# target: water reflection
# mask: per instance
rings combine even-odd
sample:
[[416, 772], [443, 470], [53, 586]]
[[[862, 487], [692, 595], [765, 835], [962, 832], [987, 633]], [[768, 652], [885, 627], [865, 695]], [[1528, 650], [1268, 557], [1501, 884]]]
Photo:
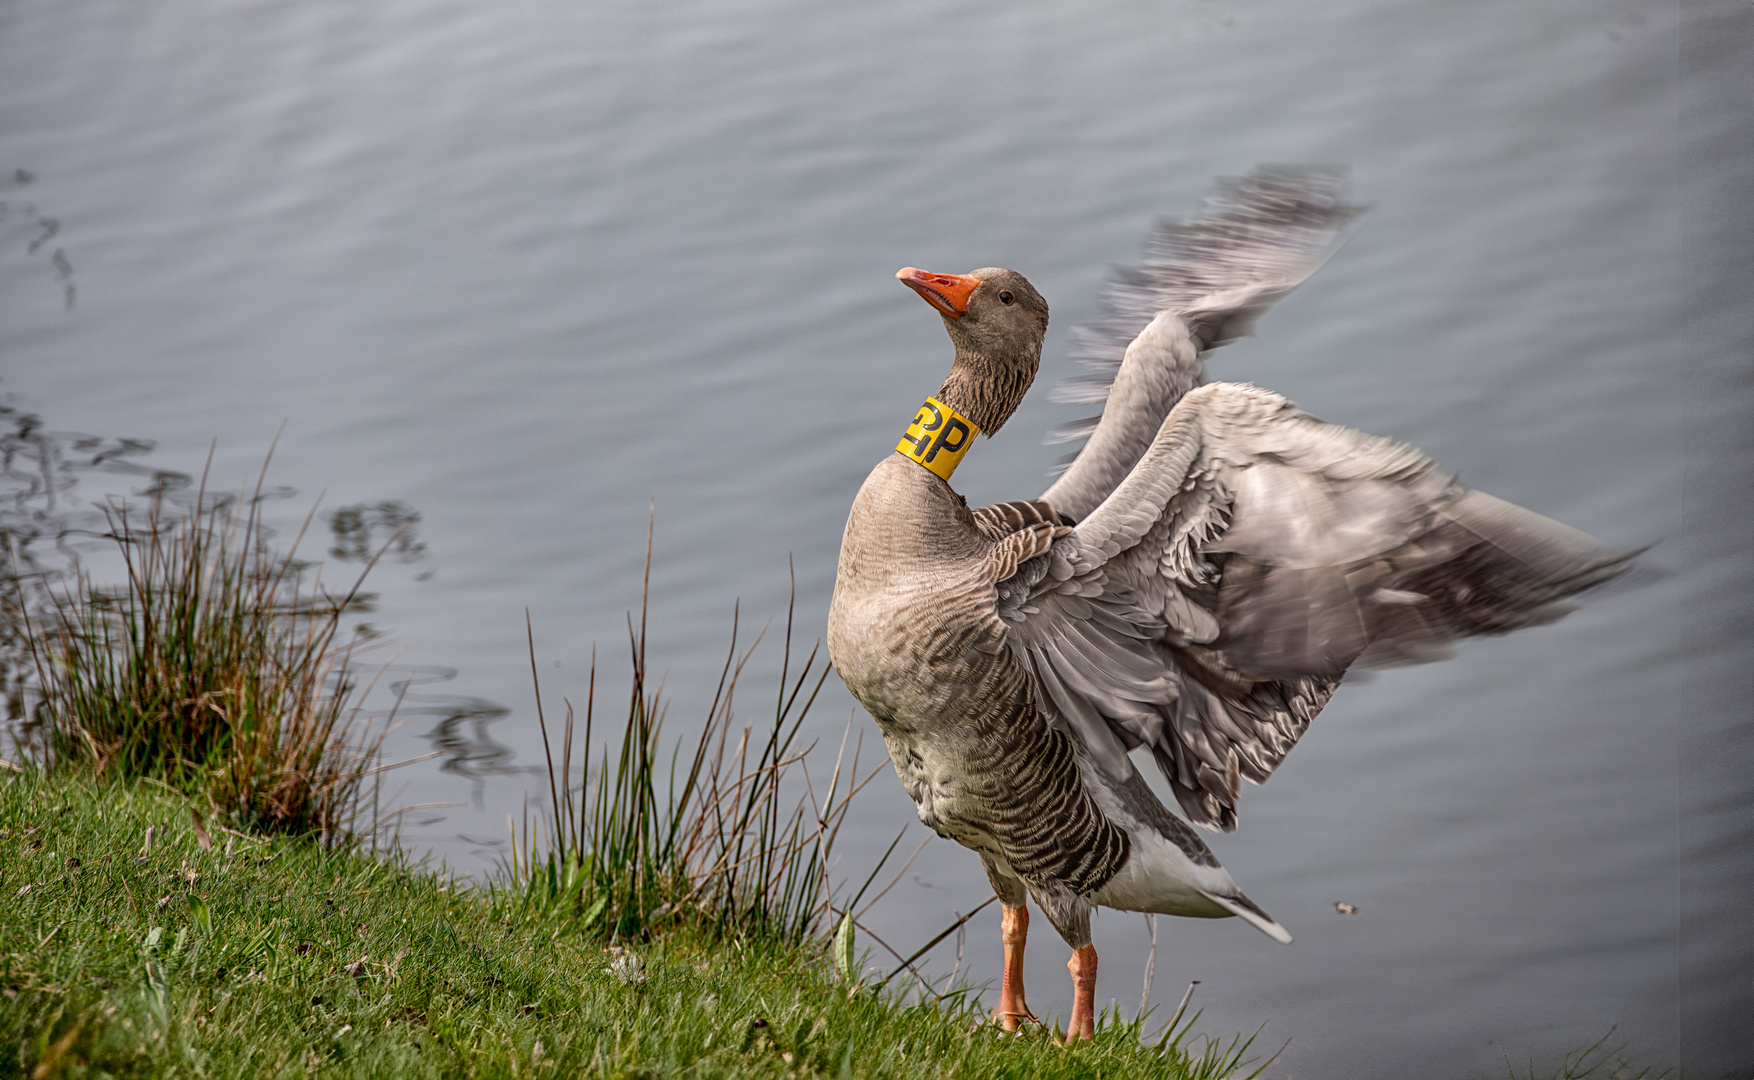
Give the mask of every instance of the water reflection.
[[382, 555], [402, 563], [418, 562], [426, 557], [427, 546], [419, 540], [416, 528], [422, 516], [402, 500], [385, 500], [370, 504], [363, 503], [346, 506], [330, 513], [327, 518], [333, 541], [328, 553], [338, 560], [368, 563]]
[[136, 494], [147, 495], [185, 489], [191, 481], [187, 474], [154, 468], [137, 460], [154, 449], [150, 440], [114, 439], [51, 430], [38, 415], [7, 396], [0, 398], [0, 686], [4, 692], [7, 725], [4, 752], [15, 753], [34, 749], [34, 736], [25, 723], [35, 667], [27, 639], [27, 618], [44, 612], [50, 589], [68, 580], [79, 566], [81, 551], [109, 535], [109, 522], [101, 507], [81, 501], [72, 492], [84, 477], [109, 477], [107, 485], [137, 483]]
[[[60, 233], [62, 224], [59, 218], [40, 213], [33, 203], [25, 202], [17, 206], [16, 216], [22, 228], [30, 237], [25, 247], [26, 256], [35, 256]], [[73, 310], [77, 296], [77, 287], [73, 281], [74, 269], [64, 247], [55, 247], [48, 256], [53, 277], [62, 286], [63, 308], [69, 312]], [[16, 168], [10, 177], [0, 181], [0, 194], [27, 187], [36, 180], [36, 175], [25, 168]], [[4, 227], [9, 219], [14, 217], [14, 206], [9, 200], [0, 199], [0, 227]]]
[[[483, 783], [489, 776], [533, 775], [540, 771], [534, 766], [513, 766], [514, 750], [494, 738], [491, 728], [510, 713], [507, 708], [482, 698], [462, 696], [419, 695], [414, 706], [403, 709], [413, 715], [437, 718], [437, 723], [422, 736], [441, 755], [440, 771], [462, 776], [472, 780], [472, 803], [479, 809], [482, 805]], [[427, 668], [400, 686], [424, 685], [450, 681], [458, 675], [454, 668]]]

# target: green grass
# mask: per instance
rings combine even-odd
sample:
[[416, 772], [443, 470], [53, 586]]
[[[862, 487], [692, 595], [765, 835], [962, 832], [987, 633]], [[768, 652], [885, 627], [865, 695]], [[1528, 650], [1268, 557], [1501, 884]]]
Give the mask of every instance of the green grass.
[[1187, 1036], [1146, 1047], [1138, 1025], [1108, 1016], [1095, 1043], [1067, 1052], [1039, 1030], [1006, 1037], [987, 1024], [968, 992], [909, 1006], [893, 993], [849, 992], [818, 945], [792, 946], [756, 935], [716, 943], [685, 926], [620, 952], [524, 904], [521, 891], [468, 885], [397, 861], [326, 848], [310, 839], [253, 837], [217, 830], [204, 848], [184, 796], [155, 783], [31, 771], [0, 776], [0, 1076], [49, 1076], [886, 1077], [1217, 1077], [1231, 1075], [1246, 1045]]

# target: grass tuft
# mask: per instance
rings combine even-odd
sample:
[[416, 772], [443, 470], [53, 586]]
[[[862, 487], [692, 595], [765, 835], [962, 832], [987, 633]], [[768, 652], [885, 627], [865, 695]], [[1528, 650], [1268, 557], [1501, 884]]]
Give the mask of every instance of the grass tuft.
[[144, 513], [116, 501], [104, 507], [105, 534], [120, 555], [127, 580], [118, 588], [98, 587], [81, 565], [65, 581], [43, 585], [48, 603], [34, 614], [23, 604], [14, 615], [25, 624], [39, 691], [33, 725], [48, 759], [125, 777], [157, 777], [186, 795], [202, 797], [240, 826], [347, 840], [357, 824], [382, 737], [355, 733], [361, 687], [355, 668], [357, 640], [342, 633], [341, 616], [358, 602], [364, 574], [345, 592], [331, 593], [294, 552], [274, 549], [262, 520], [261, 482], [253, 493], [210, 500], [202, 487], [188, 506], [173, 503], [162, 486], [153, 490]]
[[1636, 1065], [1626, 1054], [1627, 1043], [1613, 1043], [1617, 1030], [1616, 1025], [1587, 1047], [1564, 1054], [1550, 1072], [1538, 1072], [1533, 1058], [1528, 1059], [1525, 1073], [1520, 1073], [1507, 1057], [1506, 1064], [1509, 1080], [1646, 1080], [1666, 1080], [1675, 1070]]
[[[836, 837], [855, 795], [879, 770], [858, 778], [860, 742], [847, 760], [845, 739], [820, 800], [797, 737], [829, 670], [814, 646], [795, 672], [792, 648], [793, 609], [788, 603], [779, 687], [770, 721], [761, 729], [736, 727], [733, 705], [740, 678], [762, 637], [740, 652], [735, 615], [730, 649], [706, 721], [686, 760], [679, 742], [666, 759], [660, 744], [664, 708], [660, 691], [647, 681], [645, 595], [637, 625], [629, 618], [631, 689], [615, 752], [605, 742], [592, 772], [597, 664], [593, 653], [581, 732], [571, 699], [567, 700], [557, 763], [543, 710], [533, 630], [530, 634], [531, 668], [548, 771], [551, 817], [515, 840], [508, 868], [528, 907], [573, 922], [583, 933], [617, 941], [642, 940], [656, 930], [683, 927], [712, 939], [760, 938], [794, 946], [820, 934], [832, 908], [827, 870]], [[583, 748], [579, 782], [573, 783], [574, 746]]]

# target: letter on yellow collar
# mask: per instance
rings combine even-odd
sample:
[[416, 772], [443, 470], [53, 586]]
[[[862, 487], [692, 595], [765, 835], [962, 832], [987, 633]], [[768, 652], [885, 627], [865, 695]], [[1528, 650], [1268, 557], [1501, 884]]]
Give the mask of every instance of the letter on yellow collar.
[[896, 447], [898, 451], [948, 482], [980, 428], [936, 399], [928, 397], [920, 408]]

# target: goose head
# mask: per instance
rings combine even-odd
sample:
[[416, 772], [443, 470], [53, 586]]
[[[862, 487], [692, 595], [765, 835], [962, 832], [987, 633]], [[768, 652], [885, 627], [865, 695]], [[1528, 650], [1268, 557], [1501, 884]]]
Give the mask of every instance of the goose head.
[[956, 351], [952, 367], [936, 397], [975, 423], [988, 436], [996, 432], [1018, 407], [1037, 373], [1049, 316], [1047, 303], [1021, 274], [1004, 268], [983, 268], [966, 275], [930, 273], [906, 266], [895, 275], [939, 311]]

